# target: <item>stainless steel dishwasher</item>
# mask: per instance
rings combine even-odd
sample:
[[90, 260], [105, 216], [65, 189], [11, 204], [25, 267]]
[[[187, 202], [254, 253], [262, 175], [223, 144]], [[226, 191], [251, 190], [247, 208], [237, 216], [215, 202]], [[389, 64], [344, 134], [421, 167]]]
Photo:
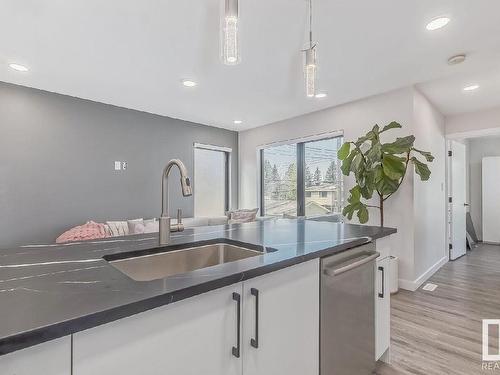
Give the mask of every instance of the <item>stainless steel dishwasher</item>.
[[320, 328], [320, 375], [370, 375], [375, 367], [375, 293], [374, 295], [375, 259], [380, 255], [375, 250], [375, 245], [370, 243], [336, 255], [321, 258], [321, 297]]

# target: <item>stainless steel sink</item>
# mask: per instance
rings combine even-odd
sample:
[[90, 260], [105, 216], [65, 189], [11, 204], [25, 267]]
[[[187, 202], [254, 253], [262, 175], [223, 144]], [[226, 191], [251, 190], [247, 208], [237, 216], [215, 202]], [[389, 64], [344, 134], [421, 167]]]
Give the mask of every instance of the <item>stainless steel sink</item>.
[[216, 265], [235, 261], [255, 256], [262, 255], [262, 251], [254, 250], [239, 246], [225, 243], [218, 243], [182, 249], [115, 260], [107, 260], [111, 265], [132, 279], [138, 281], [149, 281], [159, 279], [200, 269]]

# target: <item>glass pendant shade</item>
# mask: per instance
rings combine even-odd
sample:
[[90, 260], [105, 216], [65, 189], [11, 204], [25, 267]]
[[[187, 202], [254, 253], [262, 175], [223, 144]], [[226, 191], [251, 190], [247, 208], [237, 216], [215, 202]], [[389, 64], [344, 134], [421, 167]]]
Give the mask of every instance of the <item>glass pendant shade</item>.
[[224, 5], [222, 13], [221, 38], [221, 55], [223, 63], [227, 65], [235, 65], [240, 63], [239, 38], [239, 7], [238, 0], [224, 0]]
[[307, 97], [314, 97], [316, 93], [316, 74], [317, 70], [316, 59], [316, 52], [314, 47], [305, 50], [305, 64], [304, 68], [305, 82], [306, 93]]

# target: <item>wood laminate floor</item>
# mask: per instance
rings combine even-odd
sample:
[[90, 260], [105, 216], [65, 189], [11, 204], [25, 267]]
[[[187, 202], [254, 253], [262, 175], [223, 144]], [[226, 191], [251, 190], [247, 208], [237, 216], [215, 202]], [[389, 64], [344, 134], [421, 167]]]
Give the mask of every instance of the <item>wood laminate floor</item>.
[[[420, 374], [425, 375], [449, 375], [500, 374], [500, 361], [497, 369], [482, 370], [482, 319], [500, 319], [500, 246], [482, 244], [460, 259], [446, 263], [429, 281], [439, 286], [433, 293], [420, 289], [415, 292], [401, 291], [391, 298], [391, 365], [379, 363], [376, 371], [378, 375]], [[495, 349], [498, 344], [498, 332], [490, 332], [490, 342]]]

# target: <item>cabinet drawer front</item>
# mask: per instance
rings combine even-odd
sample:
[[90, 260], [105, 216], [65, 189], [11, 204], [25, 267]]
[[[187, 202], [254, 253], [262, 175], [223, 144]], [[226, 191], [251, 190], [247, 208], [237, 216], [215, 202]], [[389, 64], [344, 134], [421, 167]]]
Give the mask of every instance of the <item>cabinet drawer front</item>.
[[283, 375], [317, 375], [319, 371], [319, 258], [253, 279], [244, 282], [243, 294], [244, 298], [243, 353], [243, 375], [260, 375], [264, 374]]
[[71, 375], [71, 337], [67, 336], [31, 347], [1, 356], [0, 359], [0, 374], [5, 375], [32, 375], [36, 374], [65, 375]]
[[236, 375], [241, 374], [241, 358], [236, 358], [232, 353], [232, 348], [237, 345], [237, 311], [233, 293], [242, 294], [242, 283], [210, 292], [85, 331], [74, 335], [74, 375], [90, 375], [109, 374], [132, 375], [142, 374], [146, 375], [167, 374], [183, 375], [204, 374]]

